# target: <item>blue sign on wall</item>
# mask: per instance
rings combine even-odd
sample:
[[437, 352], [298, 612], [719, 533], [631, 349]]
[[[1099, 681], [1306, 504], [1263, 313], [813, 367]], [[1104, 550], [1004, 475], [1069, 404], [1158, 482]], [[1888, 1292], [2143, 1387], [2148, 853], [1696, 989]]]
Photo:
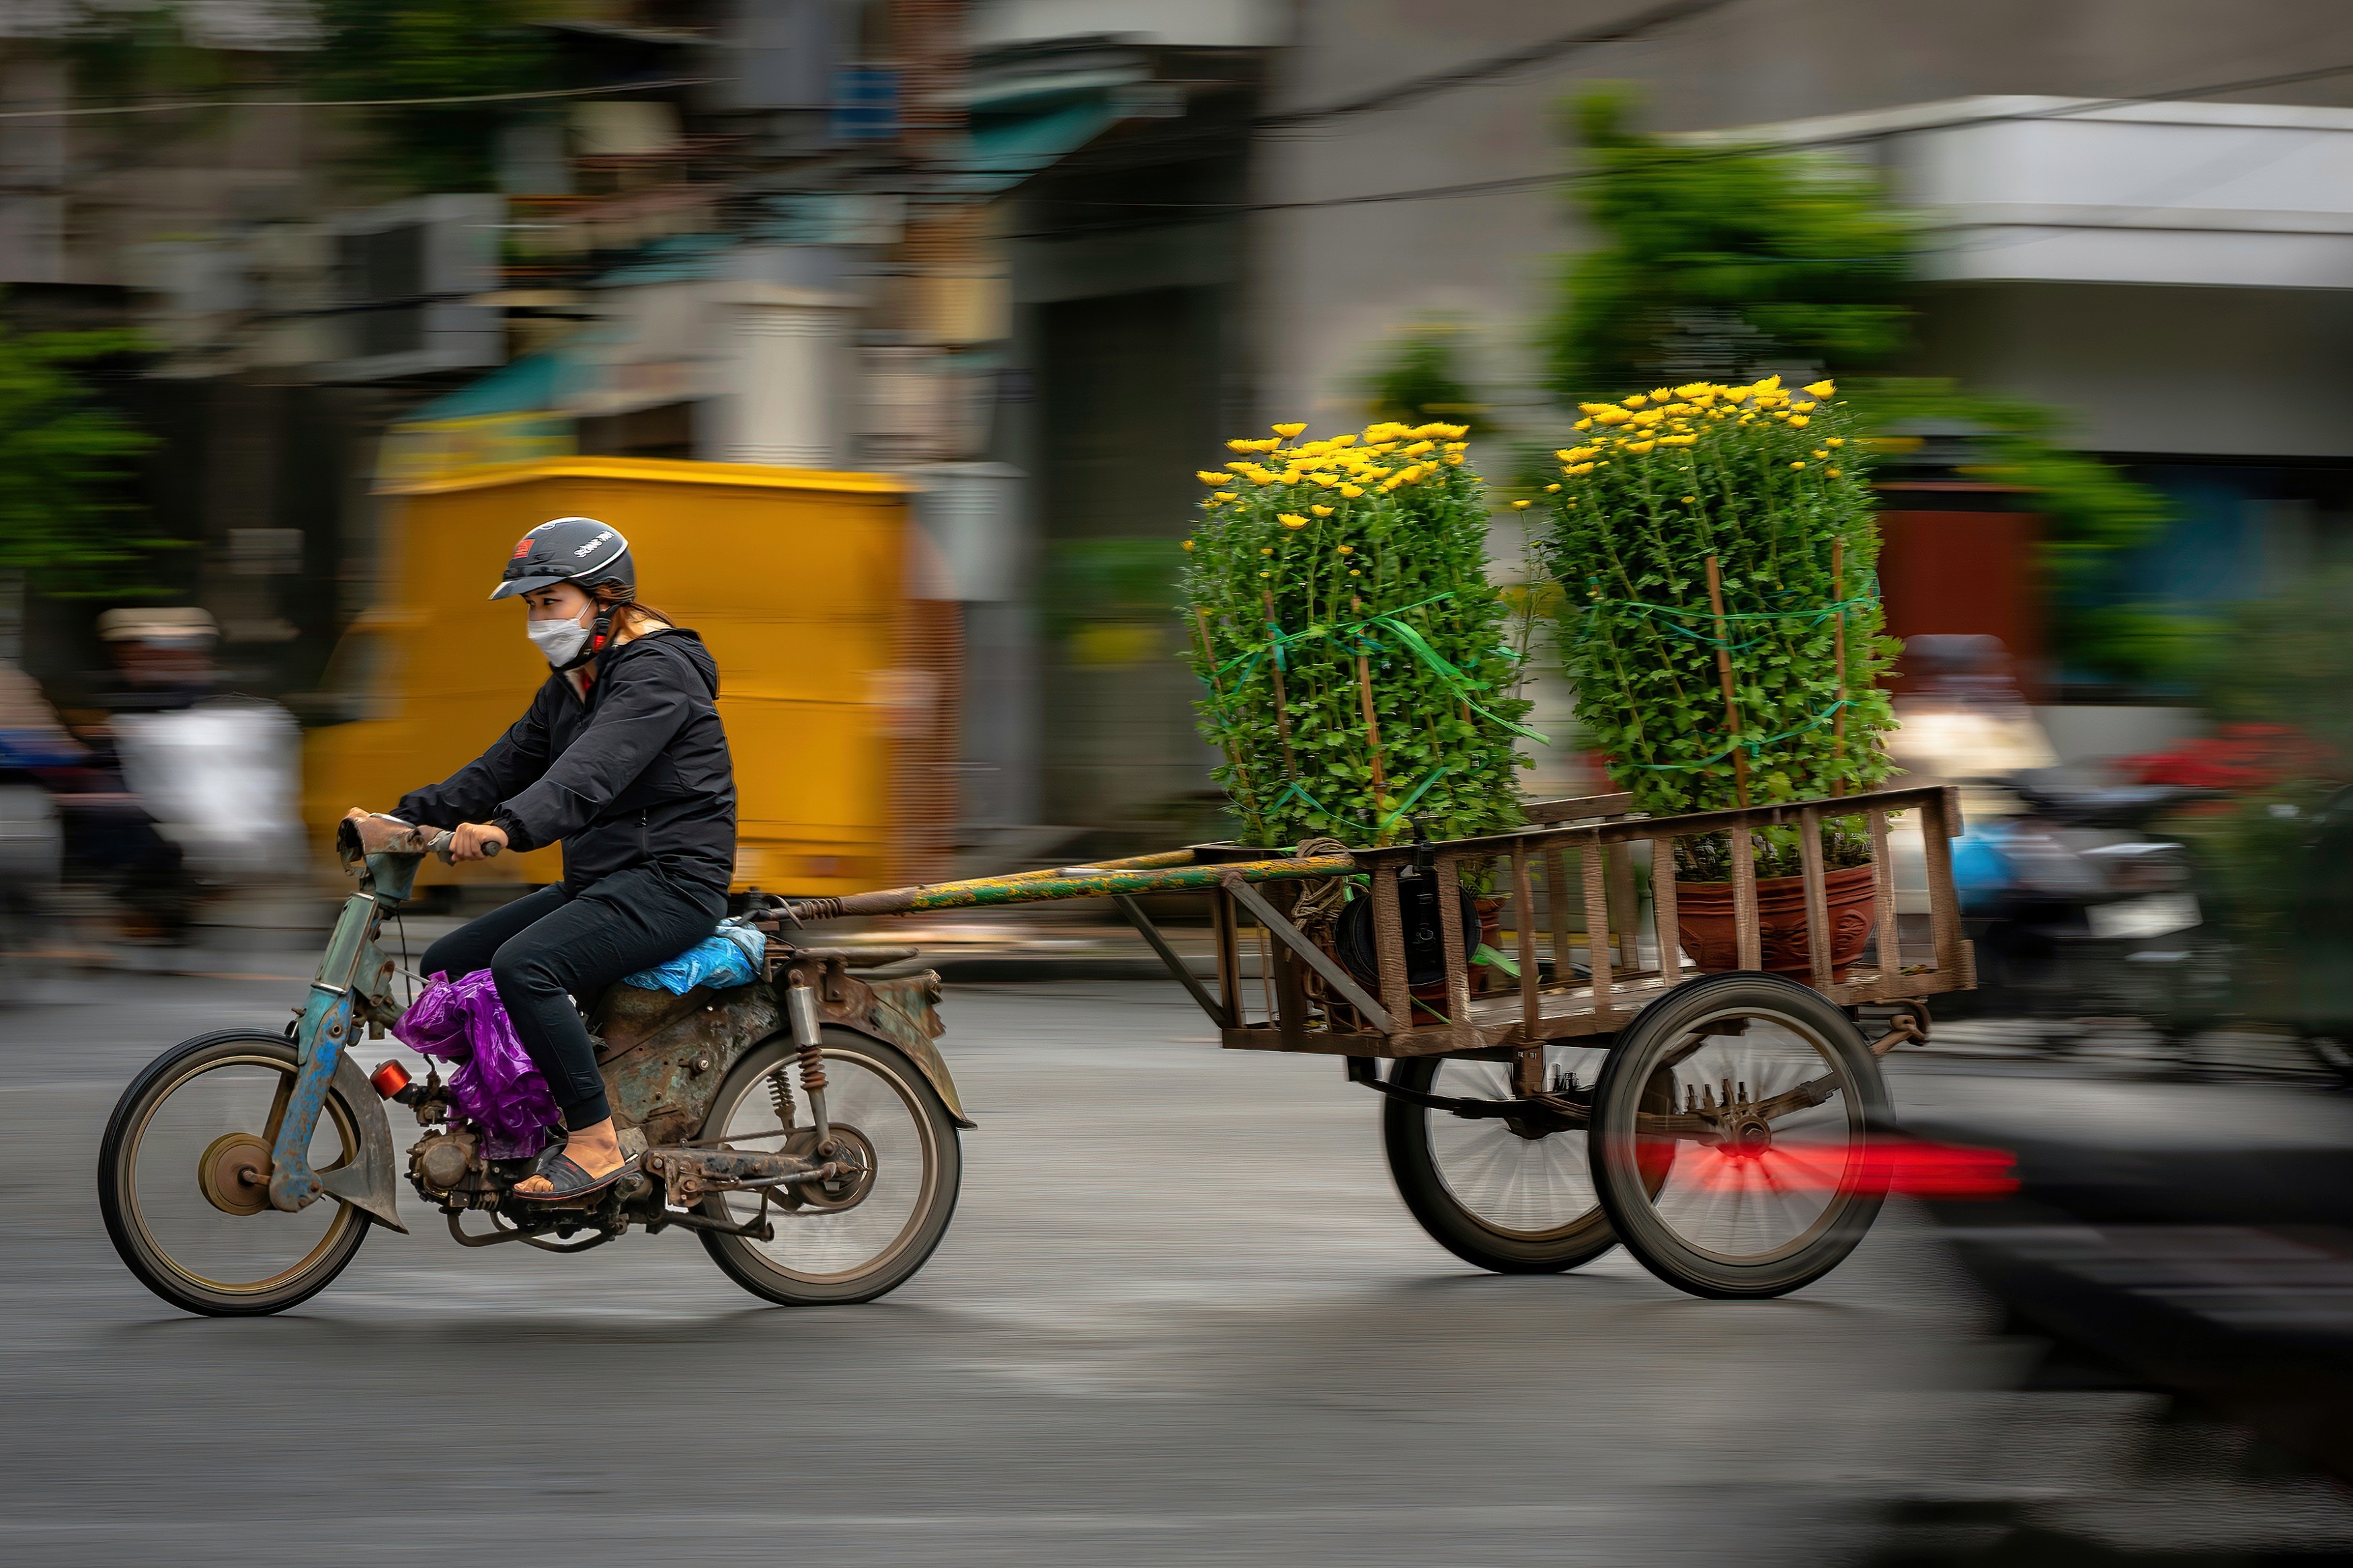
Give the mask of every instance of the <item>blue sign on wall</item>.
[[835, 68], [829, 135], [835, 143], [873, 142], [893, 140], [900, 131], [898, 68], [881, 65], [847, 65]]

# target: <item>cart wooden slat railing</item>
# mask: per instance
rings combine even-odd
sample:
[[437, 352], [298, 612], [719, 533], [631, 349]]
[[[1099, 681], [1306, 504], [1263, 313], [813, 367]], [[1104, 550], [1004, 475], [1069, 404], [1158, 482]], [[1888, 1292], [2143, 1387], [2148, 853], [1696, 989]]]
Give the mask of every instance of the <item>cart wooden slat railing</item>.
[[[1626, 816], [1627, 795], [1543, 803], [1530, 808], [1531, 825], [1502, 835], [1351, 851], [1357, 870], [1368, 877], [1380, 976], [1377, 1007], [1349, 997], [1323, 970], [1330, 962], [1287, 921], [1298, 886], [1229, 875], [1216, 890], [1213, 918], [1226, 1047], [1388, 1058], [1520, 1050], [1550, 1040], [1613, 1034], [1670, 987], [1698, 972], [1681, 953], [1678, 900], [1672, 874], [1652, 876], [1650, 957], [1638, 931], [1635, 847], [1649, 845], [1652, 868], [1672, 867], [1675, 841], [1715, 833], [1728, 836], [1737, 968], [1762, 969], [1766, 954], [1756, 866], [1756, 834], [1769, 826], [1798, 827], [1812, 985], [1842, 1006], [1900, 1002], [1969, 987], [1974, 973], [1951, 874], [1949, 840], [1961, 827], [1957, 797], [1948, 786], [1880, 791], [1833, 800], [1650, 818]], [[1827, 820], [1862, 818], [1873, 848], [1875, 910], [1868, 956], [1842, 982], [1832, 980], [1831, 918], [1820, 830]], [[1469, 862], [1494, 862], [1519, 974], [1502, 989], [1475, 984], [1457, 892]], [[1445, 966], [1443, 999], [1416, 998], [1409, 990], [1398, 879], [1423, 866], [1434, 877]], [[1899, 937], [1894, 850], [1906, 828], [1919, 832], [1927, 876], [1928, 951], [1907, 956]], [[1273, 953], [1271, 1016], [1244, 1019], [1242, 911], [1282, 939]], [[1316, 973], [1357, 1016], [1300, 1005], [1304, 973]], [[1196, 855], [1265, 864], [1265, 851], [1203, 845]], [[1586, 974], [1574, 973], [1570, 955], [1584, 952]], [[1538, 944], [1548, 925], [1550, 962]]]

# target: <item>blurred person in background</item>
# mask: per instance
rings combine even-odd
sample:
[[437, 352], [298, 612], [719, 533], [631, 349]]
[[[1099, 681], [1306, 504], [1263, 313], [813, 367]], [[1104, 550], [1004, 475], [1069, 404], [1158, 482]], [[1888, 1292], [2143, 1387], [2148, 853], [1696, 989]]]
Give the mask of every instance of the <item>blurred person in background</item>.
[[64, 824], [68, 872], [100, 887], [119, 900], [125, 934], [176, 941], [185, 937], [197, 899], [180, 846], [162, 831], [157, 816], [126, 778], [121, 747], [122, 717], [187, 710], [212, 693], [217, 626], [207, 611], [191, 605], [109, 609], [99, 617], [98, 631], [111, 658], [111, 668], [94, 683], [95, 711], [76, 714], [75, 732], [87, 750], [73, 763], [48, 773]]
[[63, 829], [47, 780], [55, 770], [80, 763], [85, 750], [70, 737], [34, 680], [13, 663], [0, 659], [0, 1000], [6, 1000], [36, 961], [47, 921], [46, 908], [62, 873]]
[[1899, 727], [1888, 736], [1888, 752], [1904, 772], [1903, 787], [1950, 783], [1960, 787], [1965, 823], [2016, 815], [2021, 808], [2016, 797], [2001, 784], [2020, 773], [2055, 766], [2057, 759], [2047, 734], [2019, 688], [2009, 651], [2000, 638], [1980, 635], [1922, 635], [1906, 639], [1902, 664], [1912, 688], [1894, 701]]

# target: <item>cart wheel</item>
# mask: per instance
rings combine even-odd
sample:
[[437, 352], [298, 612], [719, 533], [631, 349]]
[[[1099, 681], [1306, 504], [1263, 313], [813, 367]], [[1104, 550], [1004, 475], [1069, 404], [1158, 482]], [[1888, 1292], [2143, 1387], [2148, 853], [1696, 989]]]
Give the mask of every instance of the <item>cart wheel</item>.
[[1596, 1194], [1619, 1236], [1654, 1275], [1696, 1296], [1725, 1298], [1774, 1297], [1810, 1284], [1841, 1262], [1866, 1233], [1883, 1199], [1887, 1173], [1867, 1158], [1869, 1142], [1891, 1124], [1892, 1113], [1876, 1059], [1846, 1015], [1817, 991], [1778, 976], [1745, 971], [1687, 982], [1643, 1011], [1613, 1048], [1596, 1085], [1590, 1156]]
[[[1585, 1131], [1577, 1129], [1532, 1137], [1502, 1119], [1467, 1119], [1391, 1098], [1384, 1105], [1385, 1146], [1392, 1174], [1409, 1212], [1434, 1240], [1468, 1263], [1500, 1273], [1547, 1273], [1574, 1268], [1609, 1251], [1618, 1240], [1593, 1189]], [[1401, 1088], [1451, 1098], [1494, 1100], [1511, 1098], [1509, 1064], [1448, 1058], [1402, 1059], [1392, 1071]], [[1546, 1047], [1546, 1082], [1554, 1083], [1564, 1069], [1588, 1084], [1604, 1059], [1602, 1050], [1573, 1045]]]

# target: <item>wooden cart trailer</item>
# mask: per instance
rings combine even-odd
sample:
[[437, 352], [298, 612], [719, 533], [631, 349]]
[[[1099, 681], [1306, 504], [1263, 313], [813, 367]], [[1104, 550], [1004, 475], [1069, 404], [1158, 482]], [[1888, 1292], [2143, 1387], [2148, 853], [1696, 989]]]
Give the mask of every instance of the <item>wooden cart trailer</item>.
[[[1878, 1058], [1927, 1030], [1926, 997], [1973, 984], [1948, 854], [1962, 824], [1955, 791], [1927, 787], [1664, 817], [1633, 816], [1624, 794], [1533, 804], [1523, 828], [1491, 836], [1292, 857], [1220, 843], [1095, 865], [789, 904], [789, 921], [1109, 896], [1212, 1018], [1227, 1048], [1320, 1053], [1345, 1058], [1347, 1079], [1382, 1093], [1387, 1158], [1409, 1208], [1434, 1238], [1468, 1261], [1501, 1272], [1550, 1272], [1580, 1266], [1622, 1240], [1652, 1272], [1695, 1295], [1773, 1296], [1810, 1284], [1842, 1259], [1870, 1226], [1888, 1186], [1894, 1121]], [[1637, 847], [1670, 868], [1677, 841], [1715, 838], [1730, 866], [1730, 951], [1712, 971], [1697, 966], [1672, 871], [1652, 877], [1648, 956], [1639, 922]], [[1135, 902], [1137, 895], [1189, 890], [1209, 897], [1217, 962], [1213, 988], [1193, 973]], [[1873, 848], [1868, 903], [1847, 892], [1834, 911], [1820, 829], [1827, 823], [1860, 824]], [[1927, 876], [1928, 942], [1907, 951], [1898, 926], [1893, 851], [1916, 832]], [[1760, 891], [1755, 860], [1760, 833], [1796, 828], [1801, 898], [1786, 916]], [[1507, 952], [1482, 942], [1482, 928], [1513, 932]], [[1242, 962], [1252, 945], [1261, 960], [1253, 984]], [[1484, 882], [1493, 896], [1475, 902], [1464, 889]]]

